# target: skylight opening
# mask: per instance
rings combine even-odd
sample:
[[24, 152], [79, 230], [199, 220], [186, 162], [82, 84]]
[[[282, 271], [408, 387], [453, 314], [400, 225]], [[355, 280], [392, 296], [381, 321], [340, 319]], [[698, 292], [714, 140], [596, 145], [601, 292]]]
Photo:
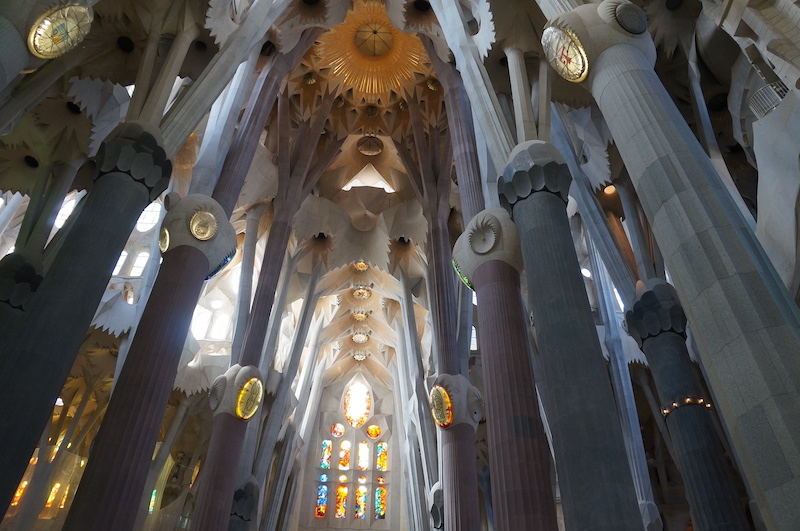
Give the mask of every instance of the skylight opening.
[[395, 190], [384, 178], [370, 162], [350, 180], [346, 183], [342, 190], [347, 191], [351, 190], [352, 188], [367, 187], [383, 189], [386, 193], [394, 193]]

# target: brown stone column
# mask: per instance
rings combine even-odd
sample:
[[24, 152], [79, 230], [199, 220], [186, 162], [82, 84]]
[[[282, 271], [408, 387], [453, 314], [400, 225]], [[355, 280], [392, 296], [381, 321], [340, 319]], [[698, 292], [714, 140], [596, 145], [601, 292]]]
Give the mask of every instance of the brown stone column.
[[551, 462], [548, 444], [540, 414], [528, 343], [526, 313], [521, 300], [519, 274], [522, 263], [516, 231], [507, 212], [502, 209], [490, 209], [479, 213], [470, 223], [455, 245], [454, 258], [465, 277], [476, 287], [478, 318], [481, 324], [479, 339], [483, 361], [484, 395], [486, 403], [492, 500], [495, 530], [506, 531], [524, 529], [557, 530], [555, 499], [551, 479]]
[[64, 526], [64, 530], [125, 530], [133, 528], [168, 398], [174, 381], [192, 314], [184, 310], [196, 304], [205, 279], [233, 256], [236, 243], [234, 230], [221, 207], [209, 197], [190, 195], [170, 207], [160, 230], [165, 268], [159, 273], [119, 378], [104, 421], [89, 457], [88, 464]]

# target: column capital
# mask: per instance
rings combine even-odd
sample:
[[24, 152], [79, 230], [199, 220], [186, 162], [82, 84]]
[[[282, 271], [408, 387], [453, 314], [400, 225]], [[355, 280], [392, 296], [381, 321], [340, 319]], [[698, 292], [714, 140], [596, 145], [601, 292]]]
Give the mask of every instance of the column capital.
[[28, 251], [15, 251], [0, 259], [0, 303], [4, 303], [13, 308], [24, 311], [26, 305], [37, 290], [43, 278], [43, 267], [41, 257]]
[[686, 338], [686, 324], [687, 320], [674, 288], [664, 280], [653, 278], [644, 282], [638, 281], [636, 287], [636, 296], [631, 310], [626, 313], [626, 320], [628, 332], [642, 349], [645, 340], [658, 335], [663, 332], [671, 331]]
[[209, 404], [215, 417], [219, 414], [224, 413], [242, 420], [247, 421], [255, 415], [262, 401], [264, 389], [262, 376], [259, 370], [253, 366], [243, 366], [235, 364], [224, 373], [216, 378], [209, 391]]
[[518, 271], [523, 269], [522, 257], [516, 228], [507, 211], [502, 208], [495, 208], [482, 210], [470, 221], [465, 230], [456, 242], [453, 251], [453, 262], [464, 279], [471, 285], [476, 270], [485, 263], [492, 261], [501, 261], [510, 265]]
[[[559, 75], [574, 83], [581, 83], [592, 76], [593, 62], [609, 47], [620, 44], [630, 45], [638, 49], [654, 64], [656, 57], [655, 47], [652, 39], [647, 32], [647, 17], [643, 10], [628, 0], [605, 0], [599, 3], [585, 4], [555, 17], [548, 22], [542, 35], [542, 44], [545, 56]], [[577, 56], [569, 56], [571, 60], [567, 66], [562, 56], [566, 40], [570, 42], [569, 50]]]
[[162, 223], [159, 240], [159, 247], [162, 253], [181, 246], [191, 246], [199, 250], [207, 257], [209, 266], [208, 278], [213, 276], [229, 263], [235, 254], [237, 246], [235, 231], [222, 208], [213, 198], [199, 194], [192, 194], [176, 201], [177, 194], [169, 194], [165, 203], [168, 211]]
[[485, 412], [485, 405], [480, 391], [475, 387], [462, 374], [455, 375], [444, 373], [437, 377], [429, 395], [429, 399], [432, 415], [437, 426], [442, 429], [448, 429], [461, 424], [468, 424], [476, 429]]
[[98, 169], [98, 179], [108, 173], [123, 173], [145, 186], [149, 190], [150, 201], [154, 200], [165, 190], [172, 172], [172, 162], [168, 159], [164, 149], [160, 131], [151, 125], [143, 122], [132, 121], [121, 124], [102, 142], [96, 158]]
[[569, 170], [559, 152], [553, 145], [542, 141], [536, 140], [522, 143], [516, 146], [509, 156], [509, 161], [503, 173], [498, 180], [498, 191], [502, 205], [509, 210], [519, 201], [537, 192], [549, 192], [555, 194], [566, 203], [572, 178]]

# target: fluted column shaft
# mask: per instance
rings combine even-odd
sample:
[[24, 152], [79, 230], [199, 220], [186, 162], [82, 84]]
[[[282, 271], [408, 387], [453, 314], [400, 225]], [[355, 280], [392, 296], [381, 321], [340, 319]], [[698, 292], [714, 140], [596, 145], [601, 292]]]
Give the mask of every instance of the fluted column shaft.
[[498, 185], [502, 202], [511, 206], [521, 245], [529, 293], [529, 307], [532, 311], [543, 373], [545, 405], [551, 430], [566, 527], [570, 529], [601, 530], [641, 529], [642, 525], [610, 384], [579, 266], [565, 207], [571, 177], [558, 152], [548, 143], [534, 141], [517, 147]]
[[[0, 431], [3, 435], [3, 450], [0, 455], [0, 507], [7, 507], [28, 464], [29, 459], [50, 416], [55, 402], [72, 365], [115, 264], [142, 210], [165, 189], [171, 166], [154, 136], [144, 132], [140, 125], [130, 122], [116, 129], [98, 156], [99, 176], [84, 203], [50, 268], [29, 303], [16, 319], [4, 319], [0, 324], [0, 340], [4, 353], [0, 361], [0, 403], [15, 404], [0, 416]], [[129, 158], [132, 149], [139, 165], [131, 167], [131, 157], [117, 165], [121, 151]], [[146, 154], [151, 157], [151, 166], [145, 165]]]
[[457, 531], [480, 530], [480, 523], [479, 500], [477, 488], [477, 467], [475, 451], [475, 430], [470, 424], [462, 423], [445, 430], [440, 430], [440, 436], [442, 467], [442, 482], [444, 493], [445, 531]]
[[800, 496], [800, 425], [797, 421], [796, 403], [800, 402], [800, 312], [709, 160], [653, 70], [651, 61], [635, 45], [619, 44], [603, 50], [592, 65], [587, 81], [615, 140], [694, 330], [706, 375], [745, 478], [768, 528], [794, 530], [800, 526], [800, 504], [792, 502]]
[[[214, 416], [212, 424], [212, 435], [202, 471], [201, 486], [195, 506], [193, 518], [192, 531], [218, 531], [227, 529], [233, 500], [231, 494], [235, 489], [236, 473], [242, 450], [242, 444], [229, 444], [229, 438], [239, 442], [244, 439], [247, 422], [227, 413], [221, 413]], [[216, 434], [225, 434], [225, 436], [213, 436]]]
[[477, 312], [481, 327], [479, 338], [483, 362], [484, 391], [487, 410], [493, 510], [495, 530], [508, 531], [526, 529], [557, 530], [555, 502], [550, 475], [550, 457], [547, 440], [540, 416], [526, 333], [527, 324], [520, 294], [519, 272], [510, 265], [501, 261], [491, 261], [477, 267], [473, 278], [478, 298]]
[[164, 254], [164, 265], [169, 264], [166, 274], [159, 275], [140, 322], [139, 331], [135, 336], [106, 415], [95, 442], [82, 479], [63, 529], [86, 531], [128, 530], [133, 528], [154, 447], [186, 337], [174, 331], [188, 329], [192, 316], [189, 312], [176, 311], [196, 302], [209, 268], [205, 255], [195, 247], [181, 246]]
[[[656, 386], [662, 410], [669, 411], [665, 419], [673, 444], [674, 458], [683, 478], [687, 498], [691, 507], [692, 523], [697, 531], [743, 531], [752, 529], [746, 519], [744, 509], [725, 461], [725, 453], [705, 404], [695, 403], [704, 394], [697, 375], [690, 361], [684, 337], [674, 332], [666, 331], [645, 340], [642, 349], [647, 357]], [[693, 403], [685, 404], [688, 397]]]

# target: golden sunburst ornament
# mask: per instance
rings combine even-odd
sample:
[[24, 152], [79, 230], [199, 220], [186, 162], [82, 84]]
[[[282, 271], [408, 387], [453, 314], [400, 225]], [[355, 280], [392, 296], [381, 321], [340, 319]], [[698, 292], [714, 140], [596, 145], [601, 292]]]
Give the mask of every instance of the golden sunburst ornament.
[[417, 36], [405, 34], [393, 27], [387, 17], [383, 3], [377, 0], [355, 0], [343, 23], [333, 28], [319, 38], [318, 53], [323, 62], [332, 66], [332, 76], [340, 78], [346, 88], [352, 87], [361, 92], [369, 94], [381, 94], [391, 88], [398, 91], [403, 80], [412, 80], [414, 72], [420, 70], [418, 65], [428, 60], [423, 47]]

